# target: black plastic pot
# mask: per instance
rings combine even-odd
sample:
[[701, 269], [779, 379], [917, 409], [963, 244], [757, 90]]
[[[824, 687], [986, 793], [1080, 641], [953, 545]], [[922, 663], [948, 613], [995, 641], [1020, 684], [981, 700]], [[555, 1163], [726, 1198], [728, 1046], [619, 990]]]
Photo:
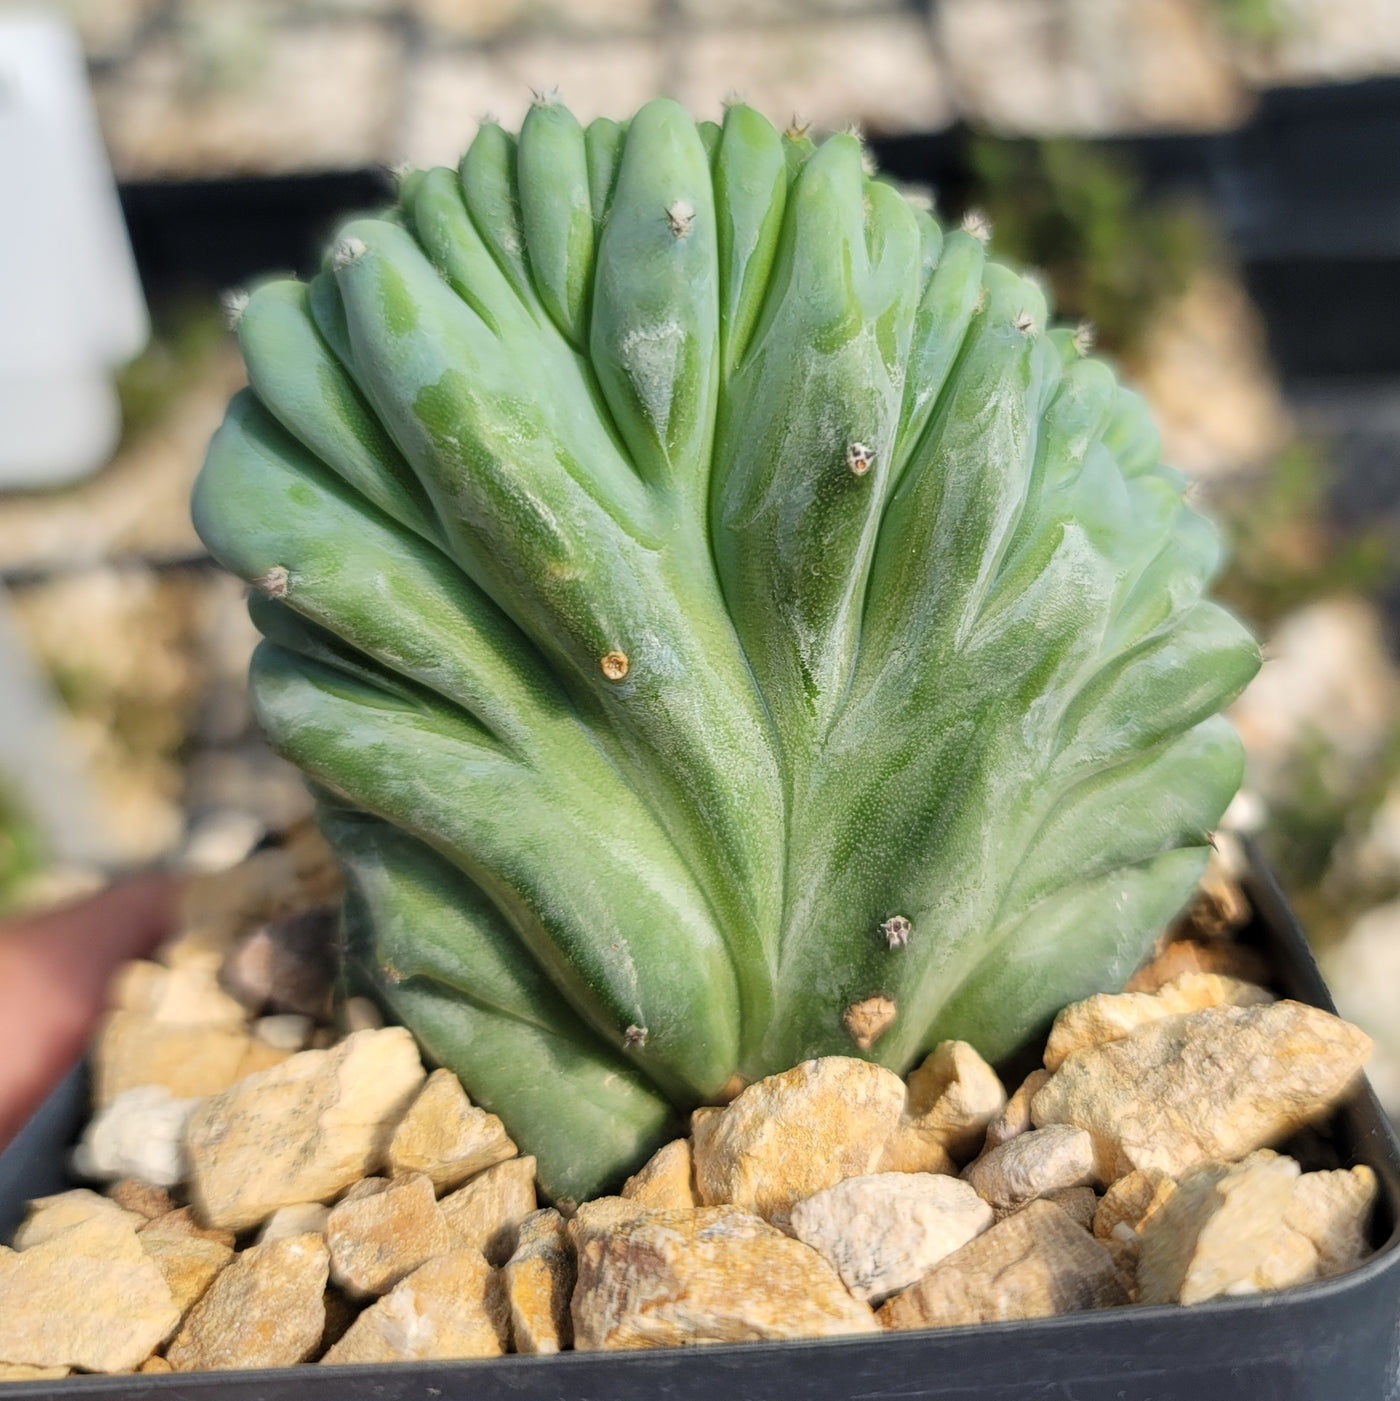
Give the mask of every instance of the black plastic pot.
[[[411, 1398], [470, 1398], [475, 1401], [796, 1401], [1246, 1401], [1400, 1401], [1400, 1146], [1369, 1088], [1363, 1085], [1326, 1128], [1343, 1163], [1369, 1163], [1381, 1180], [1372, 1259], [1342, 1277], [1277, 1293], [1219, 1300], [1192, 1307], [1129, 1307], [1050, 1319], [842, 1340], [343, 1368], [310, 1367], [254, 1372], [78, 1378], [3, 1386], [3, 1397], [185, 1398], [191, 1401], [407, 1401]], [[0, 1159], [0, 1228], [17, 1218], [25, 1199], [66, 1187], [65, 1156], [85, 1117], [84, 1084], [75, 1072]], [[1332, 1003], [1303, 937], [1270, 876], [1257, 864], [1248, 886], [1257, 916], [1247, 935], [1272, 959], [1279, 992], [1330, 1010]]]

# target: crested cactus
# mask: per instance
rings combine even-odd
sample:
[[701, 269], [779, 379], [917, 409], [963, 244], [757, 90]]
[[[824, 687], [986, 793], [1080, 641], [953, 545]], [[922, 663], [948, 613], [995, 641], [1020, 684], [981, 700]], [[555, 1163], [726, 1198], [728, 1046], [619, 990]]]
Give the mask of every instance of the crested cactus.
[[253, 699], [271, 740], [307, 773], [346, 874], [347, 968], [538, 1157], [542, 1184], [557, 1197], [590, 1194], [636, 1166], [688, 1108], [815, 1054], [861, 1054], [903, 1072], [939, 1039], [965, 1037], [993, 1059], [1012, 1050], [1066, 1001], [1118, 984], [1188, 895], [1242, 768], [1238, 742], [1218, 712], [1256, 670], [1257, 649], [1239, 623], [1202, 596], [1219, 558], [1215, 531], [1186, 505], [1143, 407], [1070, 333], [1048, 328], [1044, 292], [865, 172], [857, 139], [782, 135], [743, 105], [698, 125], [668, 100], [583, 129], [562, 105], [539, 102], [516, 137], [486, 124], [457, 169], [409, 172], [394, 211], [346, 225], [318, 277], [260, 286], [237, 322], [251, 385], [231, 406], [195, 490], [195, 522], [214, 555], [256, 587]]

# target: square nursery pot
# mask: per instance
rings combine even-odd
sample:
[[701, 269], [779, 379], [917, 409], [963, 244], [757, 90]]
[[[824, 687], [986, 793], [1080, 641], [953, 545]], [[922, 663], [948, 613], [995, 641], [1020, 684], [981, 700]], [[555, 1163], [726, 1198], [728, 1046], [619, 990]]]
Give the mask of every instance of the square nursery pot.
[[[796, 1401], [1276, 1401], [1400, 1401], [1400, 1147], [1369, 1086], [1363, 1084], [1324, 1129], [1343, 1164], [1368, 1163], [1381, 1187], [1373, 1227], [1374, 1255], [1345, 1275], [1271, 1294], [1225, 1298], [1193, 1306], [1129, 1307], [1044, 1319], [836, 1340], [370, 1366], [127, 1376], [92, 1376], [0, 1386], [0, 1401], [11, 1397], [180, 1398], [184, 1401], [391, 1401], [464, 1398], [483, 1401]], [[79, 1067], [59, 1088], [0, 1159], [0, 1234], [12, 1230], [27, 1199], [70, 1187], [65, 1158], [86, 1117], [86, 1080]], [[1333, 1011], [1331, 1000], [1299, 928], [1273, 880], [1255, 857], [1246, 885], [1256, 916], [1244, 935], [1270, 959], [1279, 993]]]

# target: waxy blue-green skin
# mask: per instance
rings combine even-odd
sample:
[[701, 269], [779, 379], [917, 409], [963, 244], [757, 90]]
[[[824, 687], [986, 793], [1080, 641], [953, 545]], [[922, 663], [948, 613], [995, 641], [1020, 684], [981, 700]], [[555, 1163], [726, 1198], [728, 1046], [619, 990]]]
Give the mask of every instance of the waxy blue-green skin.
[[[967, 1038], [993, 1060], [1011, 1051], [1066, 1001], [1118, 985], [1189, 893], [1241, 772], [1240, 744], [1218, 713], [1257, 669], [1257, 647], [1236, 620], [1202, 596], [1219, 562], [1214, 529], [1186, 506], [1140, 401], [1048, 324], [1043, 292], [864, 172], [857, 140], [786, 138], [742, 105], [715, 128], [657, 100], [629, 121], [581, 127], [562, 105], [536, 105], [517, 138], [486, 125], [459, 167], [407, 175], [394, 214], [347, 224], [320, 277], [258, 288], [237, 328], [251, 379], [215, 439], [195, 493], [195, 522], [214, 555], [261, 590], [251, 689], [272, 741], [308, 774], [346, 875], [349, 968], [537, 1159], [546, 1191], [579, 1199], [615, 1183], [673, 1130], [677, 1113], [814, 1054], [862, 1054], [902, 1072], [942, 1038]], [[894, 1002], [894, 1019], [868, 1048], [853, 1043], [846, 1009], [875, 996]], [[881, 928], [897, 915], [912, 926], [904, 943]]]

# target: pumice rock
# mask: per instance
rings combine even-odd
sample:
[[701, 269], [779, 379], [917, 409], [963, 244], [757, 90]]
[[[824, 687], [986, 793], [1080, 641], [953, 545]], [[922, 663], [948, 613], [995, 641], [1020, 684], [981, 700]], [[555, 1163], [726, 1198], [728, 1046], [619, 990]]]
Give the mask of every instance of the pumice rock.
[[324, 1296], [330, 1260], [323, 1238], [308, 1234], [276, 1240], [242, 1251], [215, 1278], [165, 1352], [174, 1371], [290, 1366], [308, 1360], [319, 1344], [325, 1321]]
[[382, 1191], [366, 1197], [342, 1201], [330, 1210], [325, 1223], [325, 1237], [330, 1253], [332, 1282], [354, 1299], [384, 1294], [423, 1263], [452, 1249], [458, 1243], [435, 1196], [432, 1182], [425, 1174], [413, 1174], [391, 1180]]
[[1099, 994], [1070, 1005], [1058, 1014], [1051, 1028], [1044, 1053], [1045, 1067], [1053, 1073], [1073, 1052], [1120, 1039], [1139, 1026], [1167, 1017], [1221, 1005], [1248, 1006], [1276, 1001], [1273, 994], [1255, 984], [1216, 974], [1187, 972], [1177, 976], [1153, 993]]
[[794, 1203], [840, 1180], [873, 1172], [885, 1145], [899, 1124], [906, 1096], [904, 1083], [894, 1073], [868, 1062], [845, 1057], [828, 1057], [804, 1062], [793, 1069], [753, 1083], [719, 1113], [697, 1113], [692, 1120], [695, 1179], [700, 1200], [708, 1205], [733, 1204], [783, 1227]]
[[503, 1280], [510, 1316], [515, 1352], [535, 1354], [554, 1354], [573, 1345], [570, 1303], [576, 1280], [576, 1263], [565, 1220], [557, 1210], [545, 1209], [533, 1212], [520, 1223], [518, 1246], [503, 1269]]
[[578, 1280], [571, 1306], [577, 1350], [632, 1349], [703, 1343], [819, 1337], [879, 1331], [871, 1310], [848, 1293], [837, 1274], [815, 1250], [789, 1237], [752, 1214], [729, 1205], [665, 1211], [636, 1210], [629, 1220], [617, 1207], [591, 1213], [588, 1204], [568, 1226], [578, 1252]]
[[138, 1366], [175, 1327], [180, 1314], [158, 1267], [145, 1253], [130, 1222], [115, 1208], [98, 1212], [18, 1252], [0, 1248], [0, 1362], [35, 1367], [71, 1367], [98, 1372], [125, 1372]]
[[921, 1173], [889, 1172], [843, 1180], [798, 1203], [791, 1212], [791, 1230], [797, 1239], [814, 1248], [834, 1267], [853, 1296], [874, 1305], [926, 1275], [939, 1261], [992, 1225], [993, 1211], [968, 1184], [953, 1177]]
[[392, 1291], [361, 1313], [321, 1360], [324, 1365], [499, 1356], [509, 1343], [509, 1319], [498, 1274], [476, 1250], [458, 1249], [425, 1262], [399, 1282]]
[[81, 1176], [105, 1181], [131, 1177], [155, 1186], [172, 1187], [184, 1181], [186, 1174], [182, 1135], [199, 1098], [177, 1099], [162, 1085], [144, 1085], [123, 1092], [102, 1107], [88, 1125], [73, 1156], [74, 1167]]
[[1092, 1137], [1085, 1130], [1058, 1124], [1020, 1134], [981, 1156], [964, 1171], [963, 1177], [985, 1201], [1000, 1212], [1016, 1211], [1030, 1201], [1054, 1191], [1092, 1184], [1097, 1178]]
[[175, 1208], [175, 1204], [169, 1192], [164, 1188], [130, 1177], [125, 1177], [109, 1185], [104, 1194], [123, 1209], [134, 1212], [150, 1221], [158, 1218]]
[[1129, 1299], [1109, 1251], [1052, 1202], [1037, 1201], [1009, 1216], [946, 1258], [925, 1277], [884, 1304], [879, 1313], [880, 1323], [890, 1329], [912, 1329], [1046, 1316], [1124, 1304]]
[[516, 1248], [520, 1223], [537, 1207], [535, 1184], [536, 1159], [528, 1156], [508, 1160], [480, 1174], [455, 1192], [441, 1199], [440, 1206], [448, 1224], [463, 1245], [480, 1250], [493, 1265], [503, 1265]]
[[455, 1188], [477, 1173], [516, 1156], [517, 1150], [498, 1117], [472, 1105], [457, 1079], [449, 1070], [437, 1069], [428, 1078], [394, 1132], [388, 1150], [388, 1164], [392, 1174], [425, 1173], [440, 1193]]
[[328, 1051], [305, 1051], [202, 1102], [193, 1115], [185, 1132], [192, 1200], [205, 1223], [240, 1229], [257, 1224], [279, 1206], [326, 1199], [383, 1163], [391, 1132], [425, 1076], [411, 1034], [401, 1027], [353, 1034]]
[[1141, 1303], [1196, 1303], [1246, 1285], [1275, 1248], [1284, 1227], [1284, 1217], [1300, 1173], [1296, 1161], [1264, 1150], [1233, 1166], [1223, 1163], [1206, 1163], [1186, 1175], [1168, 1201], [1145, 1222], [1141, 1230], [1141, 1254], [1137, 1275]]
[[1005, 1090], [995, 1072], [972, 1046], [962, 1041], [944, 1041], [909, 1075], [906, 1107], [897, 1130], [885, 1147], [879, 1166], [884, 1171], [951, 1172], [953, 1163], [966, 1162], [982, 1145], [988, 1125], [1002, 1113], [1007, 1101]]
[[1211, 1161], [1236, 1161], [1325, 1113], [1353, 1084], [1370, 1049], [1370, 1038], [1340, 1018], [1295, 1001], [1249, 1006], [1221, 1006], [1152, 1022], [1120, 1039], [1072, 1054], [1034, 1098], [1031, 1112], [1037, 1126], [1066, 1122], [1093, 1134], [1100, 1175], [1108, 1183], [1136, 1168], [1156, 1167], [1178, 1179], [1196, 1165]]
[[635, 1174], [628, 1178], [621, 1191], [621, 1196], [653, 1208], [690, 1208], [701, 1204], [694, 1187], [694, 1169], [691, 1140], [682, 1138], [663, 1145]]

